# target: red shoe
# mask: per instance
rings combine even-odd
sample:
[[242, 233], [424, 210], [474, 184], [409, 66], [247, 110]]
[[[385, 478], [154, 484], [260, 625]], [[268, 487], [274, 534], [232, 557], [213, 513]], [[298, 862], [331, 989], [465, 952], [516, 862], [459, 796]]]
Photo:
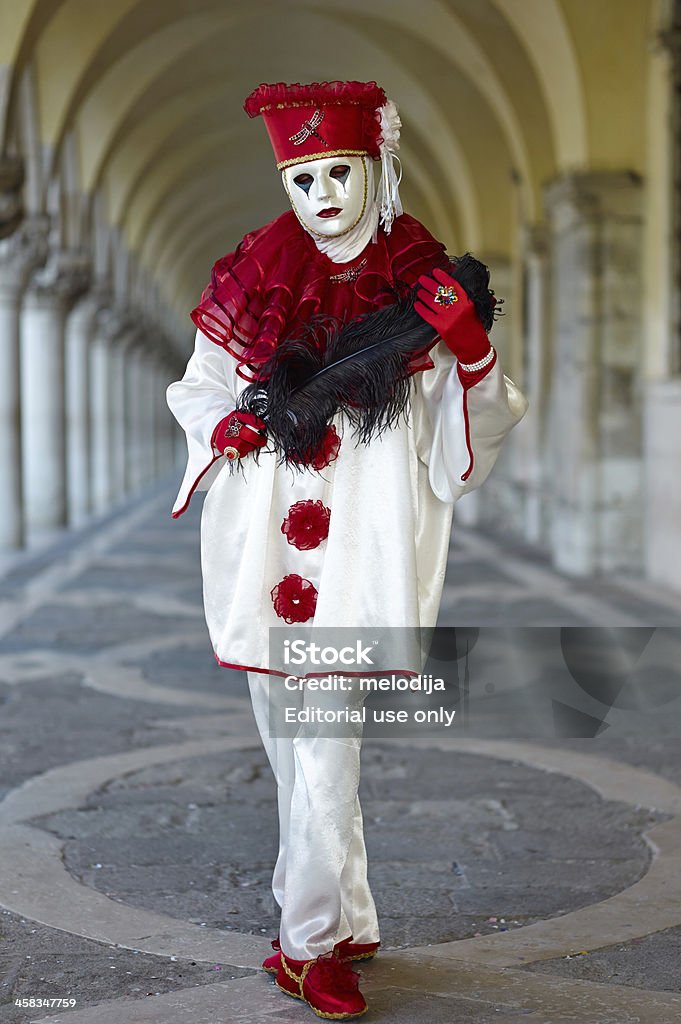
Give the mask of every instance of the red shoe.
[[347, 959], [342, 959], [335, 949], [313, 959], [302, 961], [292, 960], [281, 953], [281, 966], [276, 979], [277, 986], [288, 994], [304, 1000], [320, 1018], [337, 1020], [357, 1017], [367, 1012], [367, 1004], [359, 989], [359, 974], [350, 967]]
[[301, 993], [300, 974], [306, 962], [307, 961], [296, 961], [286, 957], [287, 967], [284, 964], [284, 954], [280, 952], [280, 961], [275, 980], [277, 987], [287, 994], [295, 998], [305, 1001], [304, 997]]
[[271, 941], [272, 948], [277, 951], [273, 954], [267, 957], [262, 963], [262, 969], [268, 972], [276, 975], [279, 969], [281, 961], [279, 938], [277, 937]]
[[377, 942], [363, 944], [359, 944], [351, 942], [353, 935], [336, 944], [335, 948], [339, 950], [339, 954], [342, 959], [346, 959], [354, 961], [370, 959], [374, 957], [381, 943]]
[[[336, 944], [340, 958], [354, 961], [372, 959], [378, 950], [380, 942], [357, 944], [352, 942], [352, 935]], [[271, 943], [276, 952], [265, 959], [262, 964], [262, 968], [269, 973], [276, 974], [280, 965], [280, 946], [278, 935]]]

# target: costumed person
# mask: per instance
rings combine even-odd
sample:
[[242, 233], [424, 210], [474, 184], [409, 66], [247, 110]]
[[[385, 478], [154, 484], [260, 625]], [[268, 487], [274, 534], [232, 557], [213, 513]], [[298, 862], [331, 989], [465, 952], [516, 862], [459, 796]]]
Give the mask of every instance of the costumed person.
[[[255, 719], [277, 782], [280, 842], [271, 888], [282, 915], [273, 953], [263, 964], [282, 990], [307, 1002], [319, 1017], [337, 1019], [359, 1016], [368, 1008], [350, 961], [373, 957], [380, 944], [378, 921], [369, 883], [358, 789], [361, 729], [344, 738], [330, 737], [309, 723], [290, 738], [271, 735], [269, 714], [283, 692], [284, 670], [268, 661], [269, 628], [300, 623], [314, 627], [434, 627], [445, 573], [454, 502], [486, 480], [506, 435], [524, 414], [528, 403], [503, 370], [488, 337], [496, 302], [486, 269], [469, 255], [454, 260], [420, 222], [402, 211], [395, 168], [400, 122], [396, 107], [375, 82], [330, 82], [306, 85], [262, 84], [244, 102], [249, 117], [263, 116], [291, 209], [243, 239], [233, 252], [218, 260], [192, 319], [198, 330], [184, 376], [166, 389], [169, 408], [186, 433], [189, 460], [171, 515], [181, 516], [196, 489], [207, 491], [201, 513], [201, 561], [205, 617], [216, 660], [222, 666], [246, 671]], [[373, 177], [377, 161], [382, 169], [378, 188]]]

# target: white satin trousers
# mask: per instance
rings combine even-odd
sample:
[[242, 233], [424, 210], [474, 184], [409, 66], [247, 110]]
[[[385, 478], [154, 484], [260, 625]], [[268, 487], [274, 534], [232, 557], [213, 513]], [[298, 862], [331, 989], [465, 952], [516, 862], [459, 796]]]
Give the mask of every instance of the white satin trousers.
[[296, 960], [308, 960], [331, 950], [336, 943], [352, 935], [355, 943], [379, 942], [379, 929], [374, 901], [368, 884], [362, 813], [358, 797], [362, 724], [338, 726], [335, 735], [330, 735], [333, 727], [313, 722], [297, 725], [295, 736], [272, 736], [284, 706], [300, 710], [310, 705], [327, 709], [342, 707], [362, 708], [364, 695], [357, 692], [286, 691], [281, 677], [249, 672], [248, 681], [256, 723], [277, 784], [279, 827], [279, 849], [272, 880], [272, 893], [281, 910], [280, 941], [283, 953]]

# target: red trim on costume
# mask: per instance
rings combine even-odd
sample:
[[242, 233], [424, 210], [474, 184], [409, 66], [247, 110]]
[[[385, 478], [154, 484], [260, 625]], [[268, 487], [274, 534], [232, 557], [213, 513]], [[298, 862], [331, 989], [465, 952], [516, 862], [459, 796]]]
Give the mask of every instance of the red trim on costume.
[[184, 505], [179, 509], [171, 513], [171, 518], [176, 519], [185, 512], [190, 502], [192, 496], [200, 480], [211, 466], [220, 458], [225, 457], [221, 454], [214, 454], [212, 461], [199, 473], [191, 487]]
[[481, 381], [489, 372], [495, 364], [497, 359], [497, 353], [495, 349], [494, 357], [488, 365], [481, 370], [470, 372], [461, 370], [459, 363], [457, 367], [458, 374], [463, 386], [463, 409], [465, 425], [465, 437], [470, 459], [468, 468], [460, 479], [463, 481], [467, 480], [474, 468], [474, 458], [470, 436], [470, 422], [469, 418], [467, 396], [470, 388]]
[[263, 674], [277, 675], [285, 678], [287, 674], [279, 671], [265, 668], [241, 665], [241, 664], [225, 662], [220, 659], [214, 650], [214, 656], [220, 667], [223, 667], [239, 671], [255, 672]]
[[467, 400], [468, 390], [464, 389], [462, 400], [465, 425], [465, 438], [470, 460], [469, 465], [465, 473], [461, 475], [461, 480], [464, 481], [469, 477], [473, 469], [474, 461], [474, 457], [471, 445], [470, 436], [470, 425]]
[[222, 661], [214, 650], [214, 655], [215, 659], [221, 667], [229, 668], [234, 670], [252, 672], [279, 676], [283, 678], [291, 674], [268, 668], [255, 667]]
[[[294, 675], [294, 673], [288, 673], [268, 668], [248, 666], [222, 661], [214, 650], [214, 657], [218, 664], [223, 667], [239, 671], [244, 671], [279, 676], [283, 678]], [[397, 669], [390, 669], [388, 670], [381, 670], [381, 675], [396, 675], [413, 678], [417, 678], [422, 674], [411, 670]], [[352, 671], [344, 670], [342, 675], [353, 676], [367, 676], [366, 671]], [[302, 676], [296, 676], [296, 678], [307, 678], [308, 675], [314, 678], [319, 676], [320, 672], [312, 672]]]

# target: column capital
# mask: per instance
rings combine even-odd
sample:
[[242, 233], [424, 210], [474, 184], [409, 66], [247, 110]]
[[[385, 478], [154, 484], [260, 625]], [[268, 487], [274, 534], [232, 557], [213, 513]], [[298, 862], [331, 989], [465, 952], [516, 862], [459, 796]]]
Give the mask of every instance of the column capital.
[[37, 305], [57, 305], [68, 309], [82, 295], [87, 291], [90, 279], [90, 261], [86, 252], [82, 250], [52, 249], [48, 254], [45, 264], [35, 271], [29, 285], [29, 292], [32, 302]]
[[160, 349], [160, 341], [159, 337], [162, 332], [157, 323], [149, 313], [139, 307], [133, 307], [130, 314], [134, 317], [135, 331], [136, 335], [145, 354], [151, 359], [155, 359]]
[[667, 51], [671, 55], [673, 59], [678, 60], [681, 58], [681, 19], [677, 16], [675, 22], [668, 27], [660, 30], [656, 35], [655, 40], [660, 48]]
[[107, 344], [113, 344], [131, 328], [131, 320], [128, 309], [112, 304], [106, 304], [97, 311], [95, 322], [95, 336]]
[[70, 321], [75, 323], [92, 321], [101, 309], [112, 306], [113, 300], [113, 293], [106, 279], [97, 278], [90, 283], [90, 287], [77, 298], [70, 311]]
[[22, 158], [16, 155], [6, 155], [0, 156], [0, 238], [4, 238], [13, 234], [20, 225], [24, 212], [23, 208], [22, 189], [24, 178], [24, 164]]
[[531, 224], [525, 224], [521, 227], [523, 248], [527, 256], [532, 257], [545, 258], [548, 254], [549, 250], [550, 234], [548, 226], [544, 221]]
[[595, 222], [605, 217], [638, 220], [641, 216], [642, 178], [637, 172], [626, 170], [598, 171], [589, 170], [564, 174], [548, 182], [543, 189], [544, 206], [547, 218], [553, 226], [558, 221], [561, 226], [569, 223], [586, 221]]
[[118, 343], [127, 356], [144, 347], [144, 333], [138, 324], [130, 322], [126, 330], [119, 335]]
[[35, 216], [23, 220], [19, 229], [12, 234], [0, 240], [0, 292], [9, 293], [18, 299], [28, 282], [32, 273], [46, 261], [48, 250], [49, 218], [45, 216]]

